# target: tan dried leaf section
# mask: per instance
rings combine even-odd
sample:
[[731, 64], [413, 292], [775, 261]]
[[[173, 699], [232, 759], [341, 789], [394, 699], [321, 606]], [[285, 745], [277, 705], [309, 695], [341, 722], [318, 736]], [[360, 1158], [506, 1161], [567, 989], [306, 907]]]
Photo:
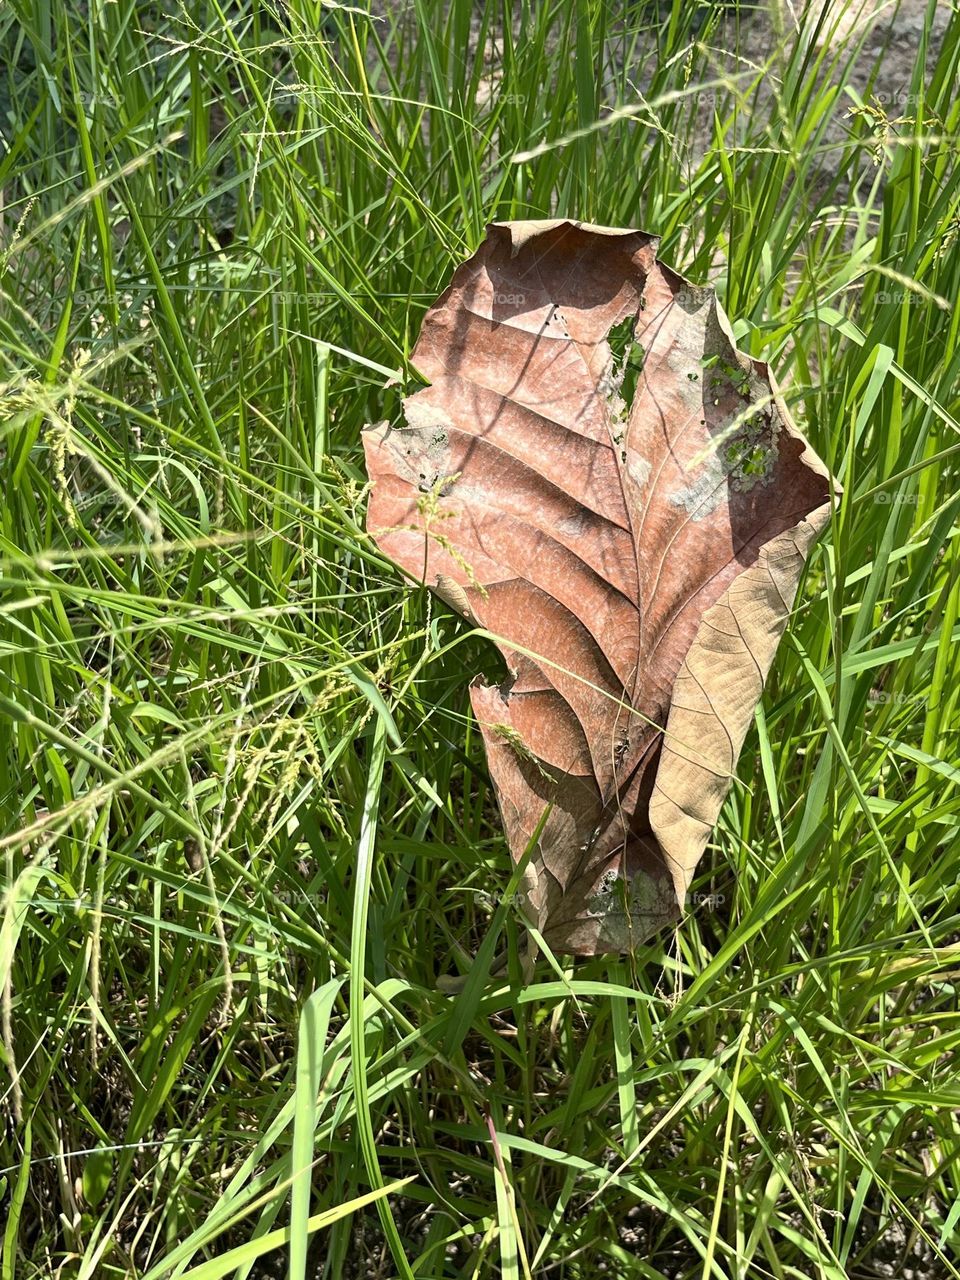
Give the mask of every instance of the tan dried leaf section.
[[731, 780], [738, 755], [791, 607], [806, 554], [829, 516], [831, 487], [827, 471], [792, 424], [765, 365], [736, 351], [728, 323], [711, 291], [694, 287], [656, 261], [657, 240], [643, 233], [558, 221], [496, 224], [425, 317], [412, 361], [431, 384], [405, 401], [405, 426], [368, 428], [364, 443], [372, 488], [367, 525], [385, 553], [465, 616], [495, 635], [508, 672], [500, 686], [473, 685], [471, 694], [512, 854], [520, 859], [549, 808], [524, 884], [530, 915], [553, 949], [581, 954], [627, 951], [678, 915]]

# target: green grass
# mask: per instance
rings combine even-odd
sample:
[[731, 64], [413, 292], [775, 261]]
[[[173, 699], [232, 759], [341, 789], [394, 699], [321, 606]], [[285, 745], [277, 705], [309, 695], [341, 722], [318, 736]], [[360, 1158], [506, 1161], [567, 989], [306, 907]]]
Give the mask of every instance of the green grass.
[[[747, 5], [416, 1], [383, 19], [306, 0], [189, 5], [13, 0], [0, 11], [0, 493], [0, 1013], [0, 1221], [0, 1277], [400, 1276], [729, 1277], [956, 1276], [960, 1231], [958, 607], [960, 603], [960, 171], [958, 163], [960, 16], [930, 6], [911, 81], [898, 101], [870, 104], [887, 53], [858, 33], [834, 39], [820, 3], [779, 8], [779, 37], [751, 45], [758, 17]], [[837, 518], [815, 555], [683, 924], [625, 958], [520, 968], [524, 930], [466, 689], [496, 655], [438, 602], [409, 587], [363, 533], [362, 424], [395, 417], [422, 313], [493, 218], [556, 215], [658, 231], [664, 261], [717, 287], [745, 349], [770, 361], [802, 427], [845, 487]], [[457, 996], [440, 978], [464, 974], [480, 958]], [[489, 974], [506, 947], [507, 977]]]

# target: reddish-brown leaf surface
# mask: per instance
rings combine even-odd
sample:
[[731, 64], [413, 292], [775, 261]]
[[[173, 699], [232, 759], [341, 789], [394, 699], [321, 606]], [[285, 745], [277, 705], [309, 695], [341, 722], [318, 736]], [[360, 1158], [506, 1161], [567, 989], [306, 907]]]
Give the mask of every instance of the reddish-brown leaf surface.
[[497, 224], [427, 314], [411, 359], [430, 385], [405, 401], [403, 427], [382, 424], [363, 433], [372, 488], [367, 525], [384, 551], [466, 617], [494, 634], [507, 667], [502, 684], [470, 690], [510, 848], [518, 860], [551, 805], [524, 881], [528, 912], [552, 948], [582, 954], [628, 950], [678, 914], [729, 785], [743, 740], [794, 599], [806, 553], [830, 514], [830, 477], [792, 423], [764, 365], [735, 351], [728, 324], [711, 291], [695, 288], [656, 261], [657, 239], [646, 234], [561, 221]]

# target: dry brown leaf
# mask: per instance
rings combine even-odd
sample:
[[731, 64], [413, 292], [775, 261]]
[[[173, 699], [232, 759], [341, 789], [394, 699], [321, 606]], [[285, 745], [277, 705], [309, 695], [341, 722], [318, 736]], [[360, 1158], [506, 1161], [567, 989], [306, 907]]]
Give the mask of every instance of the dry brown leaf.
[[581, 954], [627, 951], [677, 916], [731, 781], [740, 749], [789, 614], [806, 554], [830, 514], [830, 476], [793, 424], [764, 364], [736, 352], [727, 320], [710, 290], [696, 288], [656, 261], [657, 240], [644, 233], [554, 221], [496, 224], [427, 314], [411, 359], [431, 384], [404, 402], [406, 426], [369, 428], [363, 435], [372, 489], [367, 525], [385, 553], [465, 616], [496, 635], [509, 672], [501, 686], [473, 685], [471, 694], [512, 855], [521, 858], [547, 805], [552, 805], [523, 887], [532, 919], [553, 949]]

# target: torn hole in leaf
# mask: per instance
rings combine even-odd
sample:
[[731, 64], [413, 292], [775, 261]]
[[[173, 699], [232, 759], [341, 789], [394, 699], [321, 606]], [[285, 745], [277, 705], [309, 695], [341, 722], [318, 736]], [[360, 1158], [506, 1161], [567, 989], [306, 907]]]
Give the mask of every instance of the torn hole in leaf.
[[607, 381], [611, 412], [616, 423], [625, 422], [634, 400], [640, 375], [643, 371], [645, 354], [643, 346], [636, 338], [637, 315], [625, 318], [610, 329], [606, 338], [610, 353], [610, 363]]

